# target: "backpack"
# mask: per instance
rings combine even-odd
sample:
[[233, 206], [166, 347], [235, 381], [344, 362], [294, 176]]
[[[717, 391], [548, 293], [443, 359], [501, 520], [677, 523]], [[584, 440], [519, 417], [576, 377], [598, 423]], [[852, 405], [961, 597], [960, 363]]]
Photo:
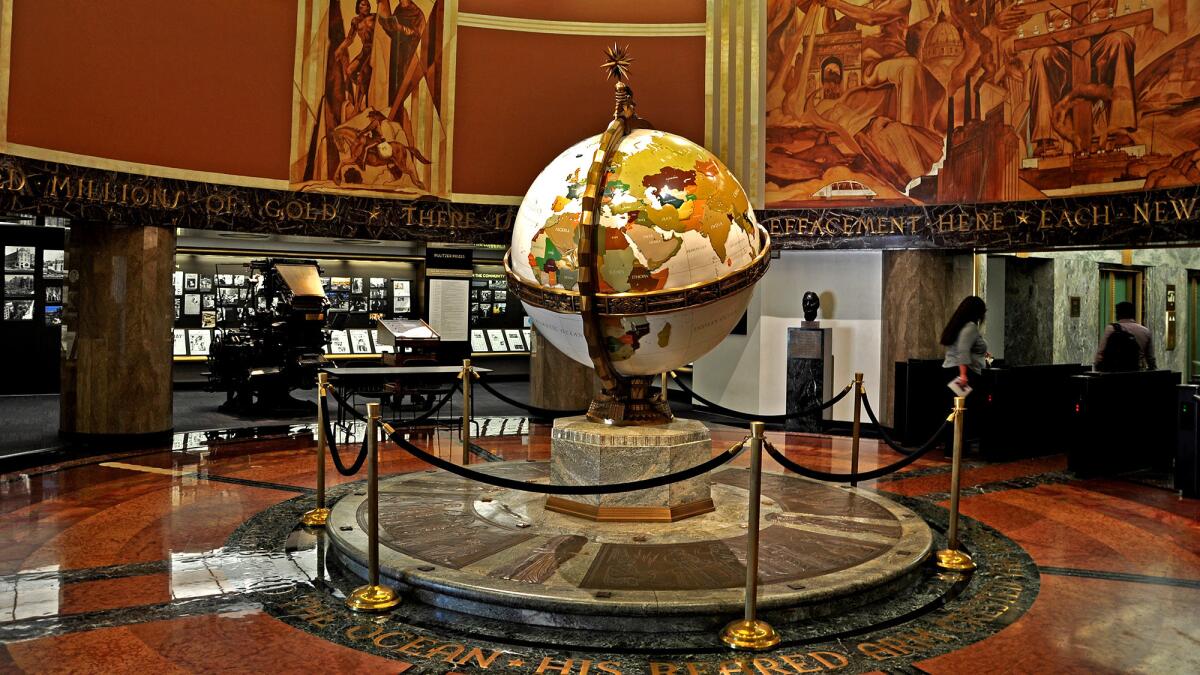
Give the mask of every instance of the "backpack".
[[1140, 362], [1141, 350], [1135, 336], [1130, 332], [1122, 328], [1119, 323], [1112, 324], [1113, 331], [1109, 336], [1102, 353], [1101, 370], [1105, 372], [1124, 372], [1140, 370]]

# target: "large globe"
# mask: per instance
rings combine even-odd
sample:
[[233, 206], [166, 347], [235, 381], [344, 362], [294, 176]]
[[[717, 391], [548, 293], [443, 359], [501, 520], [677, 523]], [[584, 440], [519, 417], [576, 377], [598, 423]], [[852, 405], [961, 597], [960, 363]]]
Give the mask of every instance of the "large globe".
[[[625, 376], [643, 376], [666, 372], [698, 359], [722, 341], [747, 309], [754, 283], [765, 270], [769, 239], [757, 224], [743, 188], [718, 158], [701, 146], [668, 132], [640, 129], [623, 137], [604, 174], [598, 223], [597, 266], [600, 274], [597, 306], [608, 357], [618, 373]], [[582, 364], [592, 366], [578, 309], [580, 215], [588, 171], [599, 147], [600, 135], [578, 143], [554, 159], [533, 182], [517, 213], [508, 261], [511, 284], [537, 329], [558, 349]]]

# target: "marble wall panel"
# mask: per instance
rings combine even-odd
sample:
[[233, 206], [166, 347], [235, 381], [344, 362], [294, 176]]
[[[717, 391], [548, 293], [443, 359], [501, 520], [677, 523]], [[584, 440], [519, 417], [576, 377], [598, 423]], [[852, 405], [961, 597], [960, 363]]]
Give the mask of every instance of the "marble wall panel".
[[1054, 263], [1048, 260], [1015, 258], [1008, 261], [1005, 278], [1005, 332], [1004, 347], [1006, 362], [1010, 365], [1033, 365], [1050, 363], [1053, 357]]

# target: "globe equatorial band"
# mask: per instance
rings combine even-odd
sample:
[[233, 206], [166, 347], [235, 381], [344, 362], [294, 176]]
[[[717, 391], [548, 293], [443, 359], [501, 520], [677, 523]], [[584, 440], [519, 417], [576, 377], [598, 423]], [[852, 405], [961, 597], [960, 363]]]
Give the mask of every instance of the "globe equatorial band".
[[[750, 264], [726, 276], [713, 280], [682, 287], [635, 293], [597, 293], [592, 298], [598, 314], [609, 316], [638, 316], [664, 313], [703, 306], [733, 295], [755, 284], [766, 272], [770, 259], [770, 234], [760, 225], [755, 225], [760, 239], [760, 250]], [[581, 297], [579, 293], [564, 289], [547, 288], [518, 276], [512, 269], [510, 262], [511, 249], [503, 259], [510, 290], [516, 294], [521, 301], [533, 306], [561, 313], [576, 313], [580, 311]]]

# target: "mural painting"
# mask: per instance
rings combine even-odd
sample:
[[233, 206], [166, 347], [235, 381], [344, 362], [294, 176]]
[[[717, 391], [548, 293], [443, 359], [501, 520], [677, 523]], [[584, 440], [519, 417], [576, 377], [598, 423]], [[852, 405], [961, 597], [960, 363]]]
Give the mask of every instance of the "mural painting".
[[300, 0], [290, 176], [293, 189], [328, 191], [374, 191], [409, 197], [448, 194], [448, 130], [443, 82], [445, 45], [444, 18], [447, 0]]
[[770, 208], [1005, 201], [1173, 187], [1200, 183], [1200, 2], [1183, 0], [768, 0], [766, 198]]

